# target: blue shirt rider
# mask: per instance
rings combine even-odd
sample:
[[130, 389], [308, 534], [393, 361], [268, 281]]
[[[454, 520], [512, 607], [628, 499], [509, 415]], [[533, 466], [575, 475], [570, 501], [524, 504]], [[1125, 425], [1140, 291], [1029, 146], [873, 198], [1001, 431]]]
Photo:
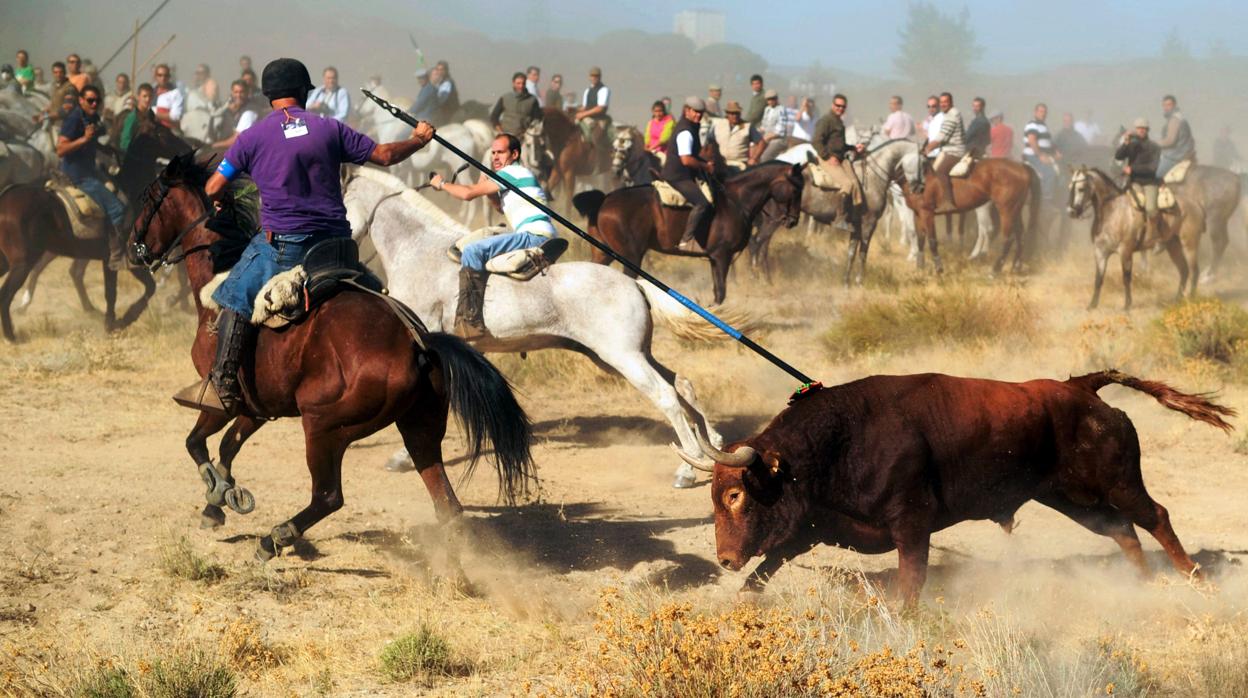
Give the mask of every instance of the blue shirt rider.
[[[512, 233], [493, 236], [468, 244], [462, 251], [459, 294], [454, 331], [466, 339], [473, 340], [489, 336], [483, 317], [483, 304], [488, 273], [484, 267], [490, 259], [508, 252], [542, 246], [556, 237], [556, 231], [548, 215], [509, 189], [504, 189], [494, 180], [483, 174], [476, 184], [463, 185], [445, 181], [441, 175], [435, 174], [429, 182], [432, 187], [465, 202], [484, 196], [496, 197]], [[493, 139], [490, 150], [490, 164], [497, 175], [532, 198], [545, 204], [548, 199], [532, 171], [520, 164], [521, 142], [515, 135], [504, 133]]]
[[204, 390], [199, 383], [177, 394], [182, 397], [196, 392], [197, 400], [176, 399], [181, 404], [228, 416], [237, 414], [242, 395], [238, 377], [243, 350], [256, 332], [250, 320], [256, 294], [270, 278], [301, 263], [306, 249], [328, 237], [350, 235], [337, 174], [343, 162], [370, 163], [386, 167], [403, 161], [432, 140], [434, 128], [422, 122], [407, 140], [377, 145], [334, 119], [310, 114], [304, 110], [312, 86], [307, 68], [296, 59], [280, 58], [267, 64], [262, 75], [262, 91], [272, 104], [273, 114], [240, 135], [204, 188], [207, 196], [216, 201], [225, 195], [230, 179], [242, 172], [251, 173], [262, 198], [261, 218], [266, 234], [256, 235], [212, 298], [220, 305], [216, 357], [209, 378], [213, 391]]

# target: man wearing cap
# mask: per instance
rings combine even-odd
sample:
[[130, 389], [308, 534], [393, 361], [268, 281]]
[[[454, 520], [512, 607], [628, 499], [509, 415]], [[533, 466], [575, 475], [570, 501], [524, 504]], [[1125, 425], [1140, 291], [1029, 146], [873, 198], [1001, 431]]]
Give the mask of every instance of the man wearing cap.
[[[267, 64], [262, 75], [262, 89], [274, 111], [237, 136], [204, 188], [208, 197], [215, 200], [225, 195], [231, 179], [246, 172], [256, 184], [261, 197], [261, 225], [264, 232], [253, 237], [238, 262], [211, 296], [219, 307], [217, 354], [209, 377], [215, 391], [206, 391], [204, 403], [197, 398], [178, 400], [183, 404], [197, 404], [202, 409], [234, 415], [241, 400], [238, 374], [243, 350], [256, 331], [249, 321], [256, 295], [270, 278], [301, 263], [308, 248], [330, 237], [350, 237], [351, 232], [342, 198], [339, 168], [346, 163], [390, 166], [408, 158], [433, 138], [433, 128], [422, 122], [413, 131], [409, 139], [380, 145], [334, 118], [306, 111], [307, 99], [313, 88], [307, 68], [296, 59], [280, 58]], [[199, 384], [178, 395], [198, 394]]]
[[1157, 240], [1159, 233], [1159, 218], [1158, 199], [1160, 178], [1159, 167], [1162, 152], [1160, 146], [1149, 139], [1149, 122], [1141, 116], [1133, 124], [1134, 132], [1125, 132], [1115, 155], [1115, 160], [1127, 162], [1122, 169], [1132, 184], [1140, 185], [1144, 193], [1145, 219], [1146, 223], [1141, 248], [1151, 247]]
[[415, 75], [420, 86], [418, 93], [409, 111], [413, 117], [420, 121], [432, 122], [437, 104], [436, 97], [437, 88], [430, 82], [428, 70], [422, 67], [416, 71]]
[[601, 69], [595, 66], [589, 72], [589, 87], [583, 92], [581, 107], [576, 113], [575, 119], [579, 124], [586, 142], [594, 143], [598, 140], [603, 140], [608, 132], [610, 120], [608, 113], [610, 98], [610, 89], [604, 85], [601, 78], [602, 74]]
[[697, 232], [710, 223], [714, 210], [698, 185], [698, 179], [704, 174], [713, 172], [713, 163], [700, 159], [701, 146], [699, 134], [699, 125], [705, 113], [705, 101], [698, 97], [689, 97], [684, 104], [681, 118], [674, 131], [673, 139], [675, 143], [674, 153], [670, 150], [663, 167], [661, 178], [682, 194], [692, 206], [679, 247], [682, 251], [700, 253], [705, 251], [695, 238]]
[[[483, 304], [489, 274], [485, 264], [495, 257], [512, 251], [542, 247], [558, 236], [552, 221], [547, 214], [508, 188], [504, 188], [483, 173], [476, 184], [466, 185], [448, 182], [438, 173], [429, 180], [432, 187], [465, 202], [484, 196], [496, 197], [509, 227], [513, 232], [488, 237], [466, 245], [462, 251], [459, 292], [454, 329], [465, 340], [474, 340], [489, 336], [483, 317]], [[544, 205], [547, 197], [535, 174], [521, 163], [521, 140], [511, 133], [500, 133], [492, 142], [490, 152], [492, 169], [506, 182]]]
[[766, 106], [759, 127], [762, 139], [755, 147], [757, 154], [756, 160], [760, 163], [767, 162], [774, 159], [782, 153], [787, 148], [787, 140], [793, 128], [788, 109], [780, 105], [777, 91], [769, 88], [765, 93]]
[[862, 194], [850, 160], [845, 156], [851, 153], [862, 153], [865, 149], [864, 144], [850, 145], [846, 142], [846, 131], [843, 121], [843, 116], [847, 108], [847, 97], [839, 93], [834, 95], [829, 113], [824, 115], [816, 125], [812, 144], [822, 162], [823, 169], [835, 185], [841, 192], [850, 194], [848, 201], [856, 206], [862, 203]]
[[757, 130], [750, 124], [742, 119], [742, 108], [739, 102], [734, 100], [728, 102], [725, 108], [725, 119], [715, 119], [711, 131], [711, 136], [717, 144], [721, 155], [730, 169], [741, 170], [750, 165], [755, 164], [750, 157], [751, 145], [759, 141]]
[[706, 116], [710, 117], [723, 118], [723, 113], [720, 103], [722, 96], [722, 86], [718, 84], [714, 83], [708, 86], [708, 97], [704, 100], [706, 105]]

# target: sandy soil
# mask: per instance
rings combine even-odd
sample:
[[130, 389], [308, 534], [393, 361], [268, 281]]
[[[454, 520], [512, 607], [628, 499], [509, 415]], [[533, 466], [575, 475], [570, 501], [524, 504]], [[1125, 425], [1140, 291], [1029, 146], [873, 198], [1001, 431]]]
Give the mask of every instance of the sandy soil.
[[[474, 594], [442, 581], [444, 546], [427, 495], [415, 474], [389, 474], [380, 467], [400, 442], [390, 428], [350, 448], [344, 467], [346, 507], [310, 531], [294, 551], [260, 568], [251, 560], [257, 537], [307, 504], [308, 483], [299, 424], [290, 420], [265, 426], [244, 448], [234, 473], [257, 496], [257, 511], [214, 530], [199, 530], [203, 488], [182, 443], [195, 418], [168, 397], [193, 377], [188, 352], [193, 316], [166, 306], [172, 289], [163, 286], [154, 309], [133, 328], [113, 337], [77, 309], [62, 260], [48, 270], [33, 306], [16, 319], [25, 342], [0, 346], [0, 667], [3, 692], [69, 692], [73, 679], [98, 661], [134, 662], [189, 646], [219, 648], [241, 633], [273, 651], [268, 660], [251, 655], [236, 662], [248, 695], [505, 694], [524, 691], [525, 680], [554, 683], [591, 634], [587, 613], [604, 586], [651, 583], [675, 593], [730, 601], [744, 575], [724, 572], [715, 565], [708, 487], [673, 491], [672, 433], [657, 411], [623, 383], [598, 375], [586, 361], [545, 356], [495, 358], [514, 380], [537, 427], [541, 492], [521, 507], [501, 506], [489, 467], [458, 487], [471, 523], [460, 545]], [[1216, 573], [1222, 592], [1208, 595], [1189, 588], [1171, 572], [1148, 584], [1133, 579], [1113, 544], [1036, 504], [1026, 506], [1011, 537], [989, 522], [963, 524], [935, 535], [934, 572], [923, 598], [959, 614], [1025, 597], [1033, 606], [1026, 620], [1086, 633], [1124, 633], [1145, 649], [1159, 646], [1157, 627], [1180, 627], [1188, 617], [1235, 618], [1243, 609], [1241, 558], [1248, 553], [1248, 472], [1232, 438], [1163, 409], [1145, 397], [1112, 387], [1102, 395], [1131, 415], [1142, 437], [1144, 476], [1153, 496], [1169, 508], [1175, 528], [1196, 559]], [[846, 304], [893, 293], [889, 282], [847, 292], [838, 285], [843, 244], [818, 238], [809, 248], [801, 230], [782, 233], [775, 253], [791, 272], [773, 287], [750, 278], [743, 263], [730, 284], [729, 303], [764, 321], [761, 336], [770, 349], [829, 384], [879, 372], [936, 371], [1006, 379], [1068, 376], [1121, 357], [1125, 368], [1150, 367], [1147, 351], [1121, 350], [1108, 326], [1145, 327], [1171, 293], [1173, 272], [1159, 256], [1137, 287], [1137, 309], [1126, 321], [1114, 310], [1083, 311], [1092, 279], [1083, 237], [1064, 261], [1016, 282], [988, 282], [981, 267], [963, 269], [946, 245], [951, 277], [995, 290], [1017, 282], [1039, 313], [1040, 332], [1024, 340], [960, 346], [939, 341], [915, 351], [850, 357], [832, 354], [819, 338]], [[794, 383], [763, 361], [729, 344], [690, 345], [660, 329], [655, 354], [692, 380], [725, 436], [744, 438], [781, 409]], [[386, 682], [377, 657], [387, 642], [424, 624], [439, 628], [471, 668], [423, 687]], [[867, 557], [823, 547], [781, 572], [776, 585], [807, 585], [833, 566], [894, 569], [895, 555]], [[225, 577], [212, 583], [175, 578], [162, 568], [161, 557], [183, 535], [195, 551], [223, 566]], [[1248, 388], [1197, 372], [1151, 374], [1191, 390], [1222, 389], [1221, 401], [1243, 407]], [[683, 288], [708, 296], [709, 279], [703, 264], [653, 259], [650, 265]], [[872, 252], [876, 271], [901, 286], [922, 282], [885, 243]], [[1242, 298], [1241, 274], [1230, 268], [1209, 291]], [[1116, 308], [1122, 296], [1113, 270], [1104, 303]], [[1166, 569], [1156, 542], [1141, 535], [1157, 569]], [[463, 452], [454, 430], [444, 446], [449, 458]], [[126, 283], [122, 299], [134, 297], [138, 287]], [[99, 299], [97, 266], [88, 274]], [[536, 380], [551, 370], [567, 380]]]

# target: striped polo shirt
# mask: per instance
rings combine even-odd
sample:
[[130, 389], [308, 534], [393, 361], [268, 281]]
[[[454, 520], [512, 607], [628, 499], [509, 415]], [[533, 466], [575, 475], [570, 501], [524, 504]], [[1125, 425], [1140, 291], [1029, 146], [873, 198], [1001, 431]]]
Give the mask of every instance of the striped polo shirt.
[[[510, 190], [500, 188], [500, 201], [505, 218], [512, 230], [547, 237], [554, 237], [556, 232], [551, 219], [539, 209]], [[534, 199], [544, 204], [549, 200], [531, 170], [515, 162], [495, 172], [503, 179]]]
[[1030, 134], [1035, 133], [1037, 137], [1037, 145], [1040, 153], [1048, 154], [1052, 154], [1054, 150], [1051, 133], [1046, 123], [1034, 119], [1027, 123], [1024, 129], [1023, 134], [1024, 147], [1023, 154], [1034, 156], [1038, 154], [1031, 147], [1029, 143]]

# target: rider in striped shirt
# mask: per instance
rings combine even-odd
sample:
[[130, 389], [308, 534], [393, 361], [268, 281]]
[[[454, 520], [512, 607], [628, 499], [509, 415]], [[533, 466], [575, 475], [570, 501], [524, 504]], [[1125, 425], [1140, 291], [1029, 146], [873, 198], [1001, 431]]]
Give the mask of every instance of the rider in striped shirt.
[[[488, 275], [486, 264], [490, 259], [509, 252], [541, 246], [557, 236], [552, 220], [542, 211], [509, 189], [504, 189], [485, 174], [476, 184], [464, 185], [447, 182], [436, 173], [429, 183], [434, 189], [445, 192], [458, 199], [468, 201], [484, 196], [497, 196], [508, 225], [515, 232], [488, 237], [466, 245], [462, 251], [459, 298], [454, 331], [469, 341], [490, 335], [484, 324], [483, 311], [484, 297]], [[547, 197], [532, 171], [520, 164], [521, 142], [515, 135], [504, 133], [496, 137], [490, 146], [491, 166], [501, 178], [539, 202], [546, 203]]]
[[1036, 171], [1040, 179], [1043, 198], [1048, 199], [1052, 197], [1058, 174], [1056, 160], [1059, 156], [1054, 146], [1051, 132], [1045, 121], [1047, 114], [1047, 105], [1040, 103], [1035, 107], [1033, 120], [1027, 123], [1023, 131], [1024, 139], [1023, 160]]

